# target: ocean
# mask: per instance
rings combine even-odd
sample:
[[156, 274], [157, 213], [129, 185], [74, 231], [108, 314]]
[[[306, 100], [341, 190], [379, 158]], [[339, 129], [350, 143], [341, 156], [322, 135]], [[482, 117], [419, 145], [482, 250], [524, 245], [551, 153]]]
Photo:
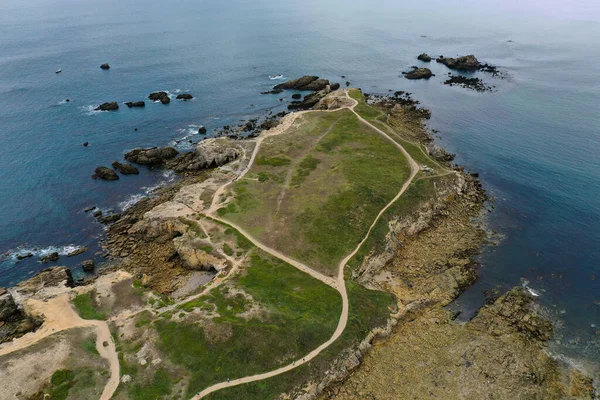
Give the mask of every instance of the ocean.
[[[481, 279], [457, 300], [462, 320], [470, 318], [483, 303], [485, 290], [523, 285], [531, 289], [556, 326], [557, 338], [551, 344], [552, 351], [573, 363], [589, 366], [600, 359], [600, 183], [600, 6], [593, 0], [563, 2], [526, 0], [497, 2], [424, 0], [419, 2], [336, 0], [314, 1], [180, 1], [175, 3], [132, 0], [34, 0], [23, 3], [0, 1], [0, 255], [0, 286], [13, 285], [51, 264], [39, 264], [38, 256], [56, 250], [63, 254], [56, 264], [70, 266], [80, 276], [80, 262], [96, 254], [103, 229], [84, 208], [96, 206], [103, 210], [123, 210], [160, 184], [177, 179], [166, 171], [141, 169], [140, 176], [123, 176], [116, 183], [91, 180], [94, 168], [122, 159], [124, 152], [137, 147], [173, 145], [185, 150], [201, 139], [196, 130], [203, 124], [210, 131], [271, 111], [283, 110], [290, 94], [260, 95], [278, 81], [268, 78], [277, 74], [289, 79], [312, 73], [374, 94], [405, 89], [433, 112], [429, 127], [436, 130], [437, 143], [457, 155], [456, 162], [477, 173], [494, 201], [487, 222], [497, 243], [487, 247], [479, 259]], [[435, 61], [429, 66], [437, 76], [427, 81], [408, 81], [400, 73], [419, 63], [415, 57], [421, 53], [450, 56], [472, 54], [505, 72], [502, 80], [481, 72], [474, 74], [497, 88], [484, 94], [442, 84], [448, 71]], [[93, 112], [94, 107], [106, 101], [138, 101], [157, 90], [193, 94], [195, 100], [164, 105], [148, 102], [143, 110], [121, 106], [118, 112]], [[73, 257], [63, 256], [79, 246], [91, 247], [87, 253]], [[18, 262], [15, 255], [31, 251], [36, 256]], [[107, 61], [112, 67], [106, 72], [98, 67]]]

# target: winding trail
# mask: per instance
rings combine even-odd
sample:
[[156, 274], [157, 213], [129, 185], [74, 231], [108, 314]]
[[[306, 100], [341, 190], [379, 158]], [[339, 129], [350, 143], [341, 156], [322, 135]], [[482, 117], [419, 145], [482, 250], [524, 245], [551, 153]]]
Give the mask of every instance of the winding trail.
[[235, 228], [257, 247], [274, 256], [281, 259], [326, 284], [338, 290], [342, 298], [342, 310], [337, 327], [330, 339], [300, 359], [280, 368], [265, 373], [254, 375], [216, 384], [205, 389], [194, 396], [192, 400], [198, 400], [216, 391], [226, 388], [270, 378], [282, 374], [310, 361], [337, 340], [345, 330], [348, 320], [349, 302], [344, 277], [344, 268], [348, 261], [356, 254], [367, 239], [375, 225], [381, 217], [406, 191], [419, 171], [419, 166], [401, 144], [392, 139], [389, 135], [373, 125], [359, 115], [354, 109], [358, 105], [358, 101], [350, 97], [347, 90], [345, 96], [352, 101], [354, 105], [332, 110], [326, 110], [326, 112], [334, 112], [343, 109], [350, 109], [362, 123], [370, 127], [392, 143], [401, 151], [409, 163], [411, 171], [410, 175], [397, 194], [377, 215], [364, 237], [354, 250], [339, 263], [337, 277], [333, 278], [316, 271], [296, 260], [292, 259], [276, 250], [261, 243], [242, 228], [237, 225], [217, 217], [216, 212], [219, 207], [218, 199], [230, 184], [242, 178], [250, 169], [262, 142], [267, 137], [282, 133], [290, 127], [296, 118], [304, 113], [316, 112], [314, 109], [290, 114], [283, 128], [267, 134], [258, 139], [250, 160], [244, 171], [235, 179], [219, 187], [215, 193], [210, 208], [206, 214], [215, 220], [227, 224]]

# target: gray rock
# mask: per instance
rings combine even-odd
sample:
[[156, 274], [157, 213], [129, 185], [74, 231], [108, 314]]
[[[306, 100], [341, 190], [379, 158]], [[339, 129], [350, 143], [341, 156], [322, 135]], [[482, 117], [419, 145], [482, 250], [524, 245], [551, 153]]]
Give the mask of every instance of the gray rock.
[[422, 53], [416, 58], [419, 60], [425, 62], [429, 62], [433, 59], [426, 53]]
[[171, 147], [155, 147], [153, 148], [145, 148], [135, 149], [125, 154], [125, 159], [131, 162], [143, 165], [154, 166], [158, 166], [164, 164], [168, 160], [175, 158], [179, 153], [177, 150]]
[[40, 258], [40, 261], [44, 263], [54, 262], [58, 260], [60, 256], [59, 256], [58, 252], [53, 252], [49, 254]]
[[469, 55], [456, 58], [448, 58], [441, 56], [436, 59], [437, 62], [445, 65], [449, 68], [452, 69], [468, 71], [475, 71], [481, 68], [481, 65], [477, 59], [474, 55]]
[[95, 174], [91, 176], [93, 177], [91, 178], [98, 179], [107, 180], [109, 181], [118, 180], [119, 178], [115, 171], [109, 168], [104, 166], [100, 166], [95, 169]]
[[303, 90], [318, 91], [324, 89], [329, 85], [329, 81], [325, 79], [321, 79], [317, 76], [303, 76], [303, 77], [293, 80], [276, 85], [273, 89], [291, 89], [305, 91]]
[[161, 91], [157, 92], [154, 92], [149, 95], [148, 98], [153, 101], [159, 101], [163, 104], [167, 104], [170, 103], [170, 99], [167, 92]]
[[179, 100], [183, 100], [185, 101], [193, 99], [193, 96], [190, 94], [184, 93], [186, 94], [180, 94], [176, 96], [176, 99]]
[[145, 107], [145, 101], [137, 101], [135, 102], [128, 102], [124, 103], [130, 108], [137, 107]]
[[115, 111], [119, 109], [119, 106], [117, 102], [106, 102], [97, 107], [95, 110], [100, 111]]
[[133, 174], [138, 175], [139, 173], [139, 169], [134, 166], [130, 164], [126, 163], [121, 163], [117, 161], [112, 162], [112, 167], [121, 173], [125, 175], [129, 175]]
[[101, 65], [100, 68], [104, 70], [106, 70], [110, 69], [110, 65], [107, 63], [105, 63]]
[[413, 68], [413, 70], [408, 72], [404, 72], [403, 75], [404, 73], [405, 78], [413, 80], [422, 79], [428, 79], [432, 77], [434, 75], [430, 69], [426, 68]]
[[92, 260], [86, 260], [82, 262], [82, 269], [86, 272], [93, 272], [95, 268], [95, 262]]

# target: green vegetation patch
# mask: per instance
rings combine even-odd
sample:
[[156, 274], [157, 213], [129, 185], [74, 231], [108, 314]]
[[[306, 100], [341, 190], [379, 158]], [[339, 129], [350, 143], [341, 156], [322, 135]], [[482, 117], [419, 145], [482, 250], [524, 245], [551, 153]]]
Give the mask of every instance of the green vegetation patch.
[[293, 390], [300, 390], [306, 382], [313, 380], [317, 377], [324, 376], [325, 371], [331, 368], [331, 363], [341, 354], [342, 350], [359, 344], [373, 328], [385, 325], [391, 309], [395, 306], [395, 299], [388, 293], [369, 290], [358, 284], [348, 280], [346, 284], [350, 303], [348, 324], [342, 336], [327, 349], [322, 352], [319, 356], [310, 362], [278, 376], [264, 380], [217, 391], [205, 398], [212, 400], [227, 400], [231, 399], [250, 400], [278, 399], [282, 393], [288, 393]]
[[[259, 156], [268, 159], [285, 154], [292, 161], [286, 168], [278, 167], [278, 173], [284, 178], [279, 182], [272, 180], [260, 183], [253, 181], [236, 182], [232, 186], [233, 199], [227, 207], [218, 211], [221, 216], [242, 226], [262, 242], [304, 262], [311, 267], [333, 275], [340, 260], [359, 243], [377, 214], [397, 193], [409, 175], [409, 166], [404, 156], [394, 144], [371, 128], [360, 122], [354, 113], [346, 110], [330, 113], [315, 112], [302, 115], [302, 124], [295, 126], [285, 133], [265, 140], [259, 152]], [[256, 173], [264, 172], [275, 173], [273, 166], [263, 165], [252, 165], [251, 172]]]
[[[235, 278], [231, 284], [233, 288], [221, 287], [215, 290], [200, 302], [185, 305], [182, 309], [212, 304], [220, 316], [206, 323], [179, 322], [161, 319], [154, 323], [159, 336], [158, 346], [171, 362], [186, 369], [190, 379], [187, 397], [215, 383], [267, 371], [286, 364], [314, 349], [327, 340], [335, 329], [341, 310], [341, 299], [337, 291], [291, 266], [256, 249], [249, 258], [246, 274]], [[262, 311], [253, 316], [243, 316], [254, 304]], [[247, 295], [240, 294], [240, 290]]]
[[136, 383], [131, 386], [128, 391], [130, 399], [135, 400], [139, 400], [160, 399], [170, 394], [173, 382], [173, 379], [167, 371], [163, 369], [158, 369], [154, 374], [152, 381], [144, 385]]
[[106, 313], [98, 308], [95, 299], [95, 291], [93, 290], [86, 293], [80, 294], [75, 297], [72, 302], [81, 318], [91, 320], [106, 320]]
[[256, 164], [261, 165], [266, 165], [275, 167], [286, 166], [290, 164], [291, 162], [290, 158], [286, 156], [282, 155], [278, 155], [278, 156], [269, 157], [261, 156], [256, 159]]

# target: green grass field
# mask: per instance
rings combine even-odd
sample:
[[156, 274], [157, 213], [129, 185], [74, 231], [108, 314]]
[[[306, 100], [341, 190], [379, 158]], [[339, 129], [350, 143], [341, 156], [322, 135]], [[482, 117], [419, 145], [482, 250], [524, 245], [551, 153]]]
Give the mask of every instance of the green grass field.
[[[264, 243], [277, 249], [325, 273], [334, 274], [338, 263], [360, 241], [377, 214], [395, 195], [409, 175], [409, 167], [402, 153], [391, 143], [374, 130], [359, 122], [358, 118], [347, 109], [331, 113], [317, 112], [303, 115], [301, 124], [280, 135], [265, 140], [257, 157], [258, 162], [251, 168], [246, 180], [241, 180], [232, 185], [233, 201], [218, 212], [222, 217], [242, 226]], [[266, 175], [268, 179], [251, 179]]]
[[[314, 349], [327, 340], [335, 330], [341, 311], [341, 297], [337, 291], [289, 265], [257, 249], [253, 249], [244, 273], [234, 278], [226, 285], [216, 288], [207, 295], [179, 306], [177, 311], [142, 324], [138, 328], [156, 330], [158, 338], [156, 346], [173, 365], [184, 369], [189, 377], [186, 398], [214, 383], [268, 371], [289, 363]], [[128, 394], [134, 398], [142, 398], [133, 393], [163, 393], [162, 385], [170, 375], [163, 371], [162, 376], [155, 385], [135, 381]], [[210, 319], [201, 319], [199, 313], [211, 313]], [[131, 343], [126, 346], [131, 349], [137, 349], [136, 344]]]

